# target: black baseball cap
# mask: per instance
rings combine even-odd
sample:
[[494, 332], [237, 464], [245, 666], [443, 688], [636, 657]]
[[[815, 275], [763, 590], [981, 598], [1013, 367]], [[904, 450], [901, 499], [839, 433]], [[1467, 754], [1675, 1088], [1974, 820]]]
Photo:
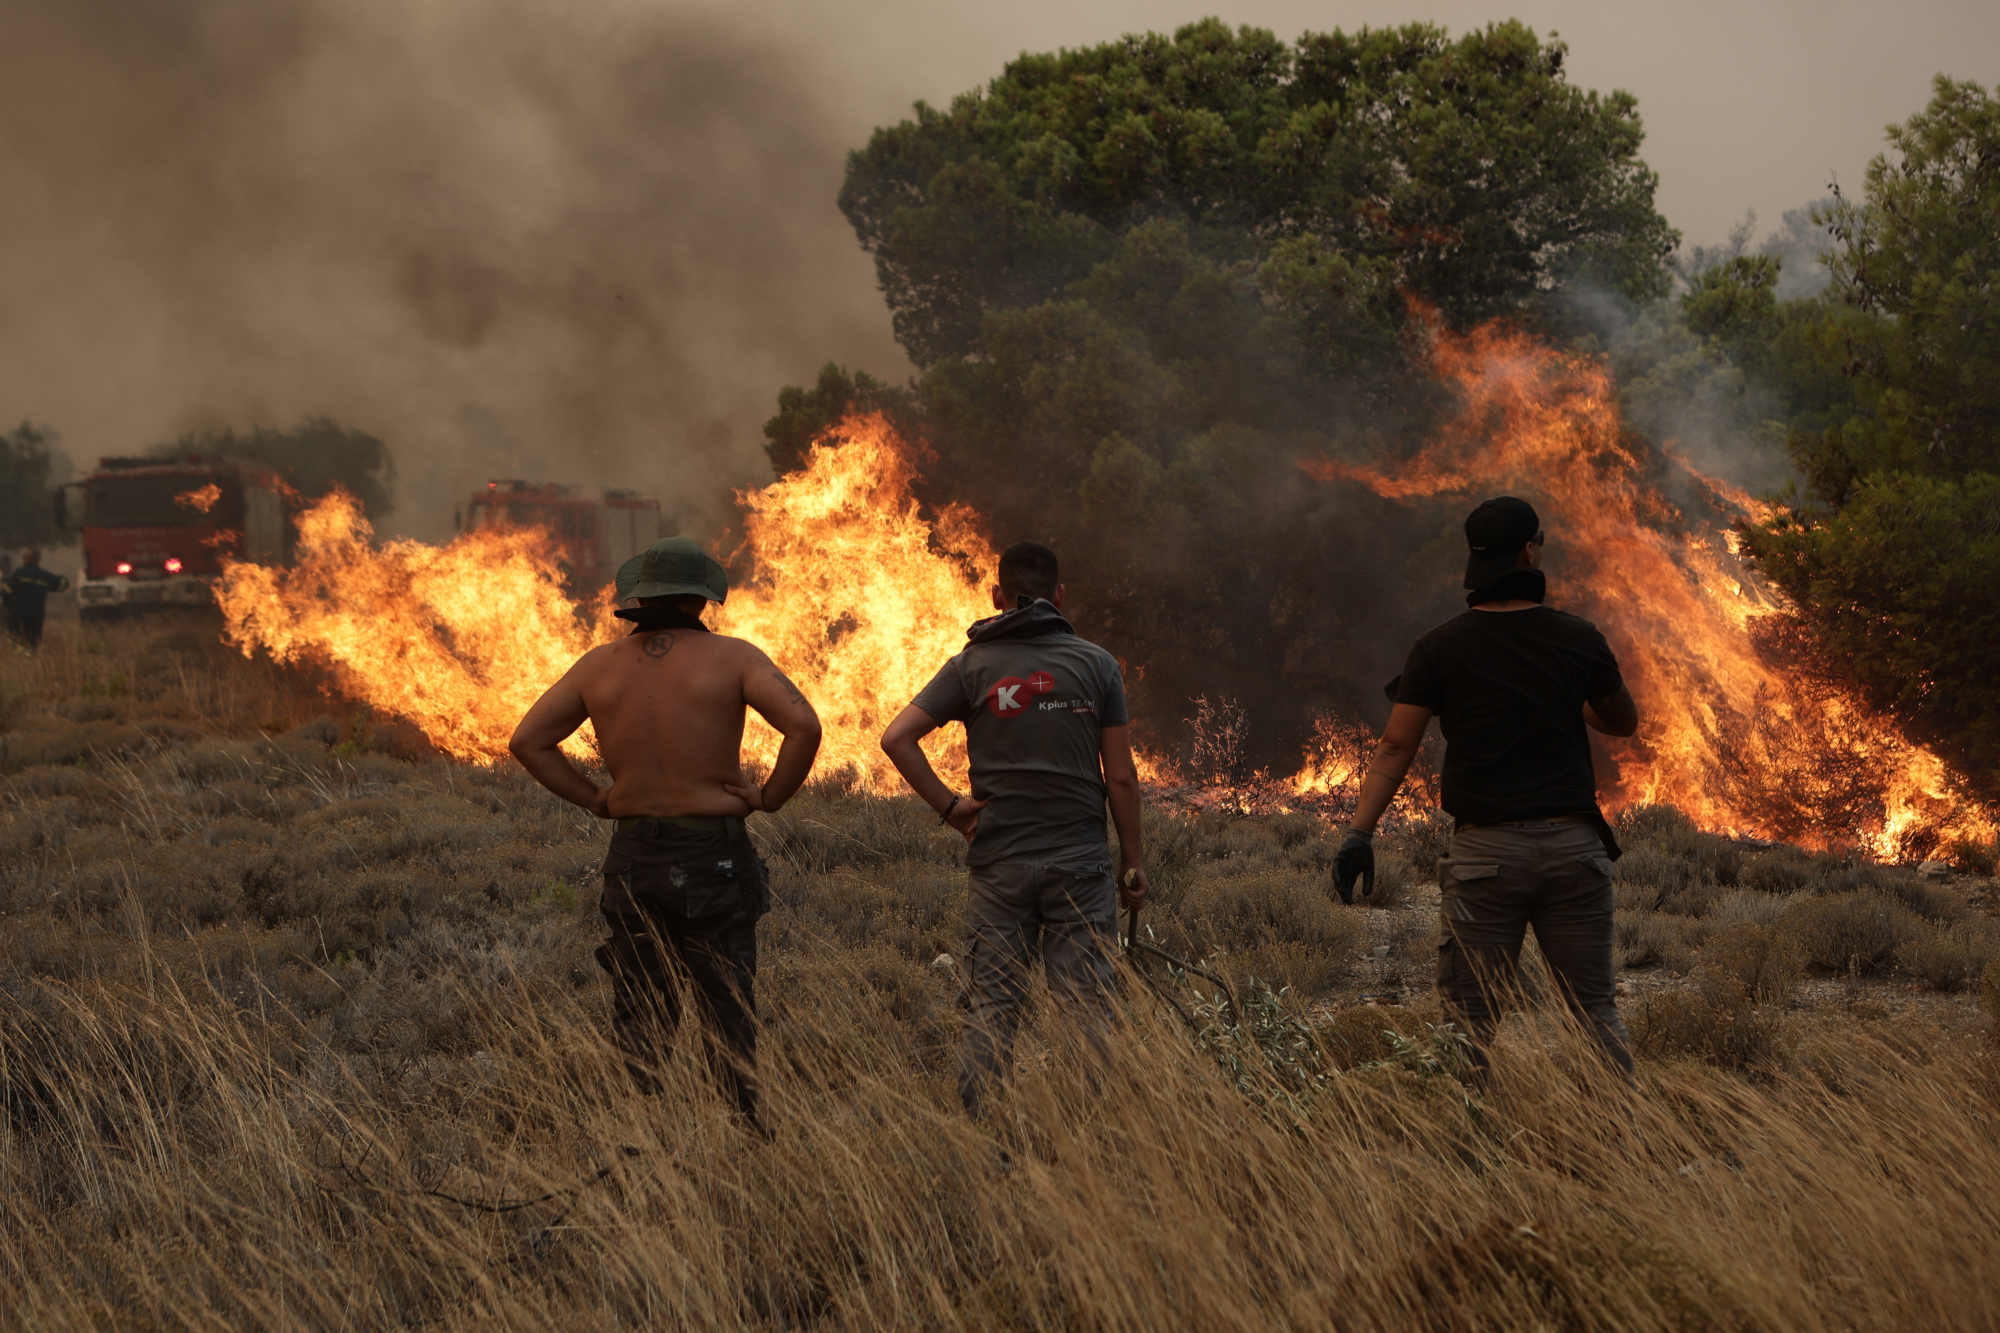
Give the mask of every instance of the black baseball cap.
[[1516, 567], [1521, 549], [1540, 534], [1539, 520], [1533, 506], [1513, 496], [1502, 496], [1482, 502], [1465, 520], [1465, 530], [1470, 550], [1464, 584], [1467, 589], [1480, 590]]

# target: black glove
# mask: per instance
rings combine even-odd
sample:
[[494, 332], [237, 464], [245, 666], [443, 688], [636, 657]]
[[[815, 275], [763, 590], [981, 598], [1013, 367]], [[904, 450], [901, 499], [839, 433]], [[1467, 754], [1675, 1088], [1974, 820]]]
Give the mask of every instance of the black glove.
[[1358, 880], [1364, 897], [1372, 895], [1375, 876], [1375, 862], [1371, 832], [1350, 828], [1336, 856], [1334, 863], [1334, 885], [1343, 903], [1350, 905], [1354, 902], [1354, 888]]

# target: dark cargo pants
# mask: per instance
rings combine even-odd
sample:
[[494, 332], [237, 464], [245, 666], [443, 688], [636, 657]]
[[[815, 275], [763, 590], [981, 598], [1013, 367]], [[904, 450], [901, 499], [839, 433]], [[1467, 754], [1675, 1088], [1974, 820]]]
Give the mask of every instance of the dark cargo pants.
[[611, 977], [614, 989], [613, 1036], [636, 1082], [644, 1092], [657, 1091], [664, 1056], [682, 1019], [683, 995], [691, 998], [712, 1073], [721, 1089], [747, 1117], [756, 1120], [755, 1021], [756, 923], [770, 905], [766, 867], [735, 820], [734, 834], [686, 829], [660, 821], [647, 821], [639, 831], [614, 834], [602, 869], [605, 881], [602, 908], [611, 936], [594, 954]]
[[1116, 884], [1108, 848], [1098, 845], [970, 868], [969, 877], [967, 977], [969, 1006], [958, 1091], [969, 1114], [979, 1117], [990, 1084], [1007, 1073], [1026, 997], [1028, 972], [1037, 953], [1042, 957], [1050, 987], [1089, 1059], [1101, 1061], [1107, 1053], [1112, 1012], [1112, 967], [1107, 946], [1116, 932]]
[[1532, 925], [1542, 954], [1571, 1013], [1594, 1035], [1608, 1059], [1629, 1078], [1633, 1067], [1627, 1033], [1616, 1007], [1612, 867], [1596, 829], [1588, 824], [1549, 820], [1462, 828], [1453, 838], [1450, 856], [1439, 862], [1441, 936], [1436, 983], [1446, 1012], [1472, 1040], [1475, 1066], [1482, 1078], [1486, 1070], [1486, 1047], [1508, 996], [1518, 988], [1518, 960], [1527, 926]]

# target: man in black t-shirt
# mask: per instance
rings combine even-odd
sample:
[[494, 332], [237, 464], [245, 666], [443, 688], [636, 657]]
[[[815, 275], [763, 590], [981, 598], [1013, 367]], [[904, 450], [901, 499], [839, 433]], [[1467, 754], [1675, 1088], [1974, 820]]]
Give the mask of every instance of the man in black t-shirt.
[[1389, 691], [1395, 706], [1365, 779], [1354, 822], [1336, 860], [1336, 889], [1351, 903], [1354, 884], [1373, 889], [1373, 830], [1405, 776], [1432, 715], [1438, 716], [1446, 743], [1441, 804], [1457, 821], [1450, 856], [1439, 863], [1441, 934], [1437, 982], [1447, 1012], [1469, 1035], [1480, 1076], [1502, 998], [1514, 987], [1520, 948], [1529, 925], [1572, 1013], [1592, 1031], [1607, 1056], [1629, 1080], [1632, 1067], [1627, 1035], [1615, 1005], [1612, 864], [1620, 852], [1598, 808], [1587, 726], [1609, 735], [1630, 736], [1638, 726], [1637, 710], [1605, 639], [1589, 621], [1542, 605], [1547, 583], [1539, 566], [1544, 537], [1532, 506], [1512, 496], [1481, 504], [1466, 520], [1468, 611], [1419, 638]]
[[[1129, 746], [1129, 720], [1120, 668], [1111, 653], [1077, 636], [1061, 611], [1065, 595], [1053, 550], [1025, 541], [1002, 554], [992, 601], [999, 614], [971, 626], [966, 648], [949, 660], [885, 732], [880, 744], [913, 790], [969, 841], [968, 1017], [958, 1090], [969, 1114], [980, 1115], [988, 1086], [1008, 1068], [1031, 961], [1040, 954], [1051, 986], [1089, 1052], [1101, 1057], [1109, 1041], [1111, 968], [1105, 945], [1116, 935], [1116, 905], [1139, 906], [1147, 893], [1142, 854], [1137, 773]], [[965, 725], [972, 795], [956, 795], [938, 778], [919, 745], [924, 735], [951, 721]], [[1106, 834], [1107, 801], [1120, 838], [1120, 878], [1115, 883]]]

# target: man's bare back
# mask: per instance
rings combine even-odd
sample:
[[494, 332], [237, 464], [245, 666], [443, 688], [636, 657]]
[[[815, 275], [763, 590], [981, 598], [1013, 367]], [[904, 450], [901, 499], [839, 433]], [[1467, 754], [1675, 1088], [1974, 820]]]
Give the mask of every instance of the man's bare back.
[[[523, 717], [509, 748], [536, 779], [563, 798], [608, 818], [648, 816], [742, 816], [756, 809], [775, 810], [803, 784], [819, 745], [820, 727], [815, 711], [797, 688], [753, 643], [693, 628], [642, 631], [586, 653]], [[754, 709], [785, 738], [776, 765], [761, 789], [747, 784], [739, 764], [746, 707]], [[587, 719], [591, 721], [613, 785], [600, 790], [569, 763], [557, 747]]]

